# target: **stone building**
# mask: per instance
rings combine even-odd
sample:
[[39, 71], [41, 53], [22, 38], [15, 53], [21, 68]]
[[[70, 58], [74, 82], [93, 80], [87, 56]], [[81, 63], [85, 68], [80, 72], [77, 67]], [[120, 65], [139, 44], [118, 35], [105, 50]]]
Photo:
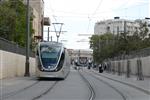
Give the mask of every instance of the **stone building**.
[[[44, 0], [29, 0], [30, 7], [32, 8], [32, 13], [34, 17], [33, 20], [33, 28], [35, 32], [34, 37], [35, 37], [35, 41], [36, 40], [42, 39], [43, 41], [43, 27], [44, 25], [48, 25], [49, 26], [50, 25], [50, 21], [49, 17], [46, 17], [45, 19], [44, 14]], [[24, 0], [24, 4], [27, 4], [27, 0]]]
[[118, 17], [114, 17], [116, 18], [112, 19], [100, 21], [96, 23], [95, 22], [94, 30], [94, 34], [98, 34], [98, 35], [106, 33], [112, 33], [114, 34], [127, 32], [132, 33], [136, 31], [140, 26], [139, 21], [146, 22], [147, 22], [148, 26], [149, 29], [150, 27], [150, 23], [148, 19], [137, 20], [133, 20], [121, 19]]

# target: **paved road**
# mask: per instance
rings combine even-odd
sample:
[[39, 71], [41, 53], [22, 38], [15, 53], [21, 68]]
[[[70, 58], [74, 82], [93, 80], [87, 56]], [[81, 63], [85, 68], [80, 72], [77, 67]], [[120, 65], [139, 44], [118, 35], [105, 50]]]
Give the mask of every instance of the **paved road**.
[[[65, 80], [58, 80], [54, 79], [44, 80], [38, 80], [34, 77], [26, 78], [21, 77], [19, 78], [7, 79], [1, 80], [1, 100], [150, 100], [150, 96], [136, 89], [112, 80], [102, 77], [97, 74], [93, 73], [93, 72], [86, 69], [82, 69], [78, 71], [71, 68], [70, 74], [68, 76]], [[91, 90], [88, 86], [89, 83], [91, 87], [94, 94], [92, 98], [90, 98], [91, 94]], [[84, 77], [87, 81], [86, 81], [82, 78]]]
[[107, 78], [105, 78], [101, 76], [90, 71], [86, 71], [88, 70], [84, 71], [84, 73], [85, 71], [87, 75], [86, 75], [93, 85], [94, 86], [96, 87], [96, 99], [94, 100], [150, 100], [150, 94], [149, 96], [146, 92], [145, 94], [144, 92], [134, 88], [134, 87], [129, 86], [116, 81], [111, 80]]

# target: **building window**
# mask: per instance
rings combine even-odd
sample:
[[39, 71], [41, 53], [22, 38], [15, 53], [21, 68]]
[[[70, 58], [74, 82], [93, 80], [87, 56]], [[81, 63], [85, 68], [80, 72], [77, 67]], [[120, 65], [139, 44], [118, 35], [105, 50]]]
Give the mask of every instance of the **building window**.
[[107, 26], [106, 31], [109, 32], [110, 32], [110, 28], [111, 27]]

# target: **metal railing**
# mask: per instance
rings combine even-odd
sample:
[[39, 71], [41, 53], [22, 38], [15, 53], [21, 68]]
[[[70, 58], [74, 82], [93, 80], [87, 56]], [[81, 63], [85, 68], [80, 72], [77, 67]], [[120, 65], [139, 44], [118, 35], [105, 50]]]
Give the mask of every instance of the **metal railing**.
[[133, 57], [143, 57], [150, 56], [150, 47], [146, 48], [143, 49], [130, 52], [129, 55], [131, 55]]
[[[124, 66], [126, 69], [126, 77], [129, 78], [130, 78], [130, 76], [131, 74], [135, 74], [137, 76], [137, 80], [144, 80], [144, 71], [143, 71], [145, 67], [142, 66], [142, 62], [143, 63], [141, 59], [143, 58], [141, 57], [146, 57], [150, 56], [150, 46], [149, 48], [145, 48], [143, 49], [130, 52], [128, 55], [123, 54], [112, 58], [110, 58], [104, 61], [107, 63], [107, 67], [109, 68], [106, 68], [107, 72], [109, 72], [110, 73], [111, 71], [114, 75], [117, 71], [119, 76], [120, 75], [123, 73], [124, 73], [123, 68], [122, 66], [121, 68], [121, 62], [123, 67], [124, 63], [126, 63], [126, 66]], [[136, 60], [135, 66], [136, 66], [134, 70], [135, 71], [137, 72], [133, 73], [132, 73], [133, 67], [131, 71], [131, 68], [132, 67], [131, 64], [132, 59], [136, 58], [135, 60]], [[121, 60], [126, 60], [126, 62], [122, 62]]]
[[[129, 52], [128, 56], [127, 54], [119, 54], [119, 55], [112, 58], [107, 58], [112, 61], [118, 60], [122, 60], [136, 58], [145, 57], [150, 56], [150, 47], [149, 47], [147, 48], [146, 48], [139, 50]], [[107, 61], [107, 60], [106, 59], [106, 61]]]
[[[0, 50], [2, 50], [14, 53], [23, 55], [27, 55], [26, 54], [25, 48], [22, 47], [15, 43], [16, 42], [9, 41], [5, 39], [0, 37]], [[34, 57], [34, 53], [32, 52], [30, 52], [30, 56], [33, 57]]]

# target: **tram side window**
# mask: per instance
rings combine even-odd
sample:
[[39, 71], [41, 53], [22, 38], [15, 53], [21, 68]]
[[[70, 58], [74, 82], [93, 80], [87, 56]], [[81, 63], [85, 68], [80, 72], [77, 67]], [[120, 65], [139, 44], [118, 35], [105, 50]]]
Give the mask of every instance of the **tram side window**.
[[64, 63], [65, 55], [65, 51], [64, 49], [61, 56], [61, 60], [60, 58], [62, 65]]
[[65, 58], [65, 50], [63, 50], [60, 60], [59, 65], [58, 63], [57, 71], [59, 71], [63, 66]]

